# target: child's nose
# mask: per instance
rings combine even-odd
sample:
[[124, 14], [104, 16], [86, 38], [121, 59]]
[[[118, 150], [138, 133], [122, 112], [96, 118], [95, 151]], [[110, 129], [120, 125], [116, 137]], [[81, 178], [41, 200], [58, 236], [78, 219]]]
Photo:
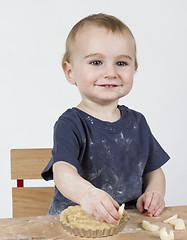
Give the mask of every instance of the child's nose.
[[105, 68], [104, 74], [104, 78], [107, 79], [112, 79], [116, 78], [117, 74], [114, 66], [109, 66]]

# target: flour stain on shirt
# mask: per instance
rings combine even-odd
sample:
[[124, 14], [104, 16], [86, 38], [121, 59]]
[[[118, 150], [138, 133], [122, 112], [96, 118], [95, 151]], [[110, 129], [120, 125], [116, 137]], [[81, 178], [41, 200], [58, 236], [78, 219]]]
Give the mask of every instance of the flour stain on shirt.
[[94, 144], [90, 138], [89, 143], [90, 148], [93, 144]]
[[144, 170], [144, 167], [142, 162], [139, 162], [137, 166], [138, 168], [138, 172], [139, 170], [140, 175], [142, 175]]
[[99, 171], [89, 172], [87, 177], [89, 178], [89, 181], [92, 181], [100, 176], [104, 170], [104, 167], [98, 170]]
[[106, 158], [110, 158], [111, 160], [112, 156], [111, 149], [110, 145], [107, 145], [107, 143], [106, 139], [102, 139], [103, 148], [104, 148], [106, 154]]
[[102, 139], [102, 143], [106, 144], [104, 143], [106, 143], [106, 139]]
[[127, 138], [124, 136], [122, 132], [120, 133], [119, 134], [115, 139], [114, 138], [115, 143], [120, 145], [121, 146], [125, 146], [129, 149], [130, 144], [132, 143], [132, 139], [127, 137]]
[[130, 144], [132, 141], [132, 139], [128, 138], [126, 139], [125, 140], [126, 144]]
[[124, 136], [122, 132], [120, 134], [121, 139], [123, 140], [124, 138]]
[[120, 143], [124, 142], [124, 136], [122, 132], [114, 139], [116, 143]]
[[82, 136], [81, 140], [83, 144], [86, 142], [86, 137], [84, 136]]
[[138, 128], [138, 124], [136, 122], [133, 127], [134, 131], [135, 130]]
[[94, 121], [92, 117], [90, 115], [89, 117], [88, 115], [87, 120], [89, 120], [91, 124], [94, 124]]

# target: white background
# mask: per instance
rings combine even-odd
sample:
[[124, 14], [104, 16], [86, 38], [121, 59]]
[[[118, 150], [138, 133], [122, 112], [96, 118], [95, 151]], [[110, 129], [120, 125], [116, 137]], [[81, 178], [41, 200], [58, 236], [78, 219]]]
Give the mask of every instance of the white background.
[[[12, 209], [11, 188], [15, 185], [15, 181], [11, 181], [10, 170], [10, 148], [35, 148], [52, 147], [53, 126], [58, 117], [68, 108], [77, 105], [80, 100], [79, 94], [75, 86], [71, 86], [65, 79], [61, 66], [61, 61], [64, 51], [65, 39], [71, 27], [80, 19], [90, 14], [102, 12], [117, 16], [129, 26], [136, 38], [138, 54], [139, 69], [135, 76], [134, 88], [129, 95], [120, 100], [120, 103], [143, 113], [146, 117], [153, 133], [160, 143], [172, 158], [163, 168], [167, 179], [166, 205], [187, 205], [187, 179], [186, 175], [187, 169], [187, 145], [186, 141], [187, 131], [187, 82], [187, 45], [187, 16], [186, 11], [187, 5], [185, 0], [96, 0], [92, 1], [86, 0], [78, 1], [74, 0], [0, 0], [0, 150], [0, 189], [1, 193], [0, 204], [0, 218], [12, 217]], [[29, 187], [32, 182], [28, 182]]]

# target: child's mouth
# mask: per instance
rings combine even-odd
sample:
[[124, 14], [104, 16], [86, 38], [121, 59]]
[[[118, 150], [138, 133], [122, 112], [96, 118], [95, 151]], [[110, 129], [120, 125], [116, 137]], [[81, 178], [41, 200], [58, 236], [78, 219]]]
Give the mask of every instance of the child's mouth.
[[104, 85], [100, 85], [98, 86], [103, 87], [110, 88], [117, 87], [119, 85], [109, 84], [102, 84]]

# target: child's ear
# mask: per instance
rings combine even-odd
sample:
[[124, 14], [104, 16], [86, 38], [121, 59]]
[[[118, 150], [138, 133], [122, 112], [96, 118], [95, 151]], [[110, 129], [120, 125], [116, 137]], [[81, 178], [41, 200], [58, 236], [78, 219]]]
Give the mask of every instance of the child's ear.
[[69, 80], [67, 81], [73, 85], [76, 85], [76, 81], [75, 81], [72, 67], [71, 63], [70, 63], [66, 61], [65, 61], [62, 66], [67, 80]]

